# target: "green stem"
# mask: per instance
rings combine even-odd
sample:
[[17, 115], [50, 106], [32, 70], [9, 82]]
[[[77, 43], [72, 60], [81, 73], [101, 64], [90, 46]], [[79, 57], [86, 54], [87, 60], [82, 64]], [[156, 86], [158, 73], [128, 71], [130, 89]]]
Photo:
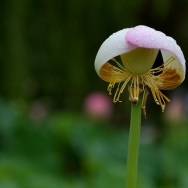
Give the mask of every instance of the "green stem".
[[139, 142], [140, 136], [141, 118], [141, 109], [142, 109], [141, 105], [142, 101], [142, 97], [141, 96], [137, 105], [136, 105], [132, 103], [131, 106], [131, 116], [130, 129], [128, 147], [127, 165], [126, 178], [126, 188], [136, 188], [137, 180], [137, 172], [138, 160]]

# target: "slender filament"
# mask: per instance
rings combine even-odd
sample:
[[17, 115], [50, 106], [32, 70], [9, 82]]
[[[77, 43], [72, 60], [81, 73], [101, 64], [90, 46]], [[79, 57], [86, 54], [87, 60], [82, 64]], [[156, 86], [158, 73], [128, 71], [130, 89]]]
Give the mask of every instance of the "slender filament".
[[166, 102], [170, 102], [170, 101], [160, 90], [161, 88], [166, 89], [171, 89], [177, 87], [180, 83], [180, 76], [177, 70], [173, 69], [169, 66], [171, 62], [175, 60], [175, 56], [171, 56], [167, 61], [160, 66], [156, 68], [151, 69], [150, 71], [144, 74], [140, 75], [134, 74], [133, 71], [126, 70], [124, 66], [118, 62], [115, 58], [112, 59], [113, 61], [117, 66], [117, 67], [112, 65], [108, 62], [103, 65], [100, 71], [100, 74], [101, 78], [110, 83], [109, 84], [107, 91], [108, 90], [110, 95], [112, 94], [112, 90], [115, 86], [116, 82], [118, 85], [113, 98], [113, 102], [121, 102], [120, 97], [124, 90], [127, 85], [129, 84], [128, 91], [129, 89], [129, 98], [132, 102], [136, 103], [138, 102], [140, 93], [143, 92], [142, 105], [143, 111], [146, 118], [146, 103], [149, 92], [147, 88], [149, 88], [150, 89], [156, 104], [161, 106], [162, 112], [165, 110]]

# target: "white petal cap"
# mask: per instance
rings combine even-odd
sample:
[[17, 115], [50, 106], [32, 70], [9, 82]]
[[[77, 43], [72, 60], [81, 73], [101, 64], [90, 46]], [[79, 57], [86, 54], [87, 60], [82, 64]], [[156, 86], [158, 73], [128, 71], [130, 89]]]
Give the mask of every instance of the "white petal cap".
[[95, 69], [98, 75], [100, 76], [99, 72], [100, 72], [101, 67], [108, 61], [113, 58], [117, 56], [131, 51], [137, 48], [137, 46], [131, 44], [127, 42], [126, 43], [125, 37], [129, 29], [123, 29], [113, 34], [107, 39], [104, 41], [99, 50], [96, 57], [95, 62]]

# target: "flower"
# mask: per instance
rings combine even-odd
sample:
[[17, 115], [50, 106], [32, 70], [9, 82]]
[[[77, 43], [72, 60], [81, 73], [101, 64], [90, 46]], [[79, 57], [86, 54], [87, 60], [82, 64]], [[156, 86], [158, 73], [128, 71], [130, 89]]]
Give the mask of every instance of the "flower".
[[87, 115], [89, 115], [91, 118], [99, 120], [107, 120], [109, 118], [113, 111], [112, 101], [111, 101], [109, 96], [106, 94], [99, 92], [94, 92], [87, 96], [84, 102], [84, 109]]
[[[121, 30], [113, 34], [107, 39], [104, 42], [101, 46], [97, 54], [95, 61], [95, 68], [100, 78], [109, 83], [108, 90], [111, 95], [112, 90], [117, 82], [117, 88], [113, 100], [115, 102], [120, 101], [120, 96], [128, 84], [129, 96], [131, 101], [137, 103], [141, 92], [143, 92], [142, 107], [144, 110], [148, 93], [148, 88], [150, 89], [156, 104], [160, 105], [163, 111], [164, 111], [166, 103], [171, 101], [159, 90], [170, 90], [175, 88], [182, 83], [185, 78], [185, 62], [184, 55], [174, 39], [161, 32], [142, 25], [135, 27]], [[160, 67], [152, 68], [159, 51], [161, 52], [164, 61]]]

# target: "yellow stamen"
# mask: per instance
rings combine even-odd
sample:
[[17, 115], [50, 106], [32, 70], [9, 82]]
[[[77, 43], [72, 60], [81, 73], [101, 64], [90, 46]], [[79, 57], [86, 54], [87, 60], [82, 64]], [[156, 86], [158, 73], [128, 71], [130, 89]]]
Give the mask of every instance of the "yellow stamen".
[[146, 120], [146, 104], [147, 98], [149, 94], [148, 90], [146, 90], [148, 89], [143, 87], [143, 94], [142, 105], [143, 113], [145, 117]]
[[[149, 93], [146, 87], [150, 88], [152, 94], [155, 102], [156, 102], [156, 104], [160, 105], [162, 109], [162, 111], [164, 111], [166, 104], [166, 102], [170, 102], [170, 101], [160, 90], [160, 88], [169, 89], [176, 87], [180, 82], [180, 77], [176, 69], [172, 69], [169, 65], [174, 59], [175, 61], [175, 57], [172, 56], [162, 65], [156, 68], [152, 69], [148, 72], [144, 74], [140, 75], [137, 75], [132, 72], [134, 71], [126, 70], [124, 66], [117, 62], [116, 58], [111, 59], [116, 63], [118, 67], [116, 67], [107, 62], [102, 67], [100, 71], [100, 74], [101, 78], [110, 83], [109, 84], [107, 91], [108, 89], [110, 96], [112, 93], [112, 88], [114, 88], [115, 84], [118, 83], [118, 84], [113, 100], [113, 102], [121, 102], [120, 100], [120, 96], [123, 92], [128, 83], [130, 83], [129, 88], [128, 86], [129, 92], [129, 97], [132, 102], [138, 102], [140, 92], [142, 89], [143, 93], [142, 106], [145, 117], [146, 117], [146, 113], [145, 109], [147, 97]], [[156, 73], [160, 74], [156, 77], [155, 75]], [[122, 86], [120, 86], [121, 81], [122, 82], [123, 82]]]
[[[114, 103], [118, 101], [120, 102], [122, 101], [119, 101], [119, 98], [116, 98], [117, 94], [118, 94], [119, 88], [120, 83], [119, 83], [114, 96], [113, 101]], [[120, 92], [119, 91], [119, 93], [120, 93]]]

